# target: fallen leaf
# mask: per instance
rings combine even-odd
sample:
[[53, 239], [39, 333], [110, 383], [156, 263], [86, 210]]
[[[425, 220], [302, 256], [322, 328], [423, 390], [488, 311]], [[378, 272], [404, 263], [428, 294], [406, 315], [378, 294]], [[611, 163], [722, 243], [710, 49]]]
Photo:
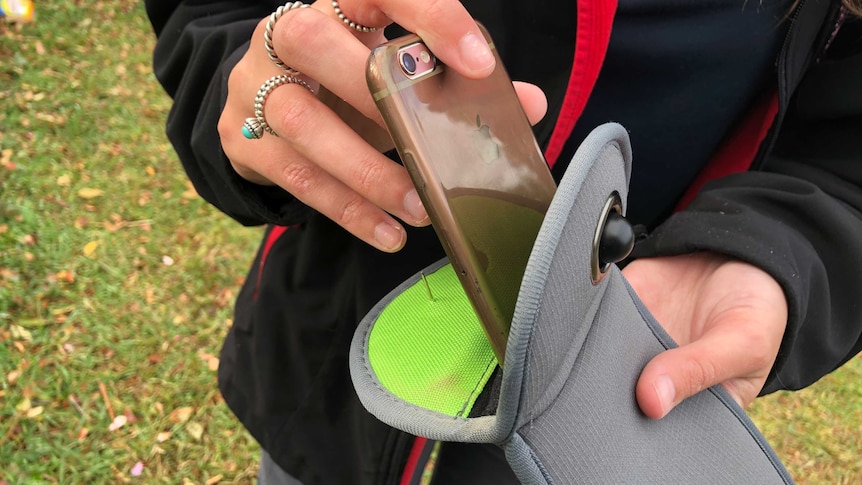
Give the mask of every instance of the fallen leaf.
[[84, 245], [83, 250], [83, 254], [88, 257], [93, 255], [99, 245], [99, 241], [91, 241]]
[[75, 277], [73, 272], [66, 270], [62, 270], [54, 274], [54, 276], [57, 280], [62, 281], [69, 283], [75, 283]]
[[36, 53], [39, 55], [43, 55], [46, 53], [46, 49], [41, 41], [36, 41], [35, 46]]
[[187, 422], [190, 418], [194, 410], [194, 407], [182, 407], [176, 409], [170, 413], [169, 418], [172, 422], [177, 423], [183, 423]]
[[124, 415], [117, 415], [107, 430], [111, 431], [115, 431], [119, 429], [124, 426], [127, 422], [127, 417]]
[[134, 477], [140, 476], [142, 473], [144, 468], [144, 464], [142, 462], [138, 461], [132, 468], [130, 471], [130, 475]]
[[216, 357], [202, 350], [198, 352], [199, 359], [200, 357], [205, 363], [206, 361], [209, 371], [217, 371], [219, 364], [219, 359]]
[[65, 174], [58, 177], [56, 183], [57, 185], [62, 187], [69, 186], [71, 183], [71, 177], [67, 174]]
[[223, 476], [222, 474], [219, 474], [205, 481], [205, 485], [214, 485], [218, 483], [222, 480]]
[[145, 169], [146, 173], [151, 177], [156, 175], [156, 170], [151, 166], [147, 166]]
[[33, 341], [32, 333], [23, 327], [15, 324], [11, 324], [9, 328], [13, 339], [27, 341]]
[[157, 442], [161, 443], [166, 441], [170, 438], [172, 434], [169, 432], [159, 432], [156, 438]]
[[13, 385], [17, 380], [20, 375], [21, 372], [18, 370], [8, 372], [6, 377], [9, 385]]
[[74, 226], [75, 228], [80, 229], [86, 228], [89, 224], [89, 222], [87, 218], [83, 216], [80, 216], [75, 219]]
[[164, 255], [162, 257], [162, 262], [167, 266], [172, 266], [174, 263], [174, 261], [170, 256]]
[[77, 438], [78, 442], [83, 442], [86, 438], [88, 436], [89, 432], [88, 428], [84, 427], [79, 430]]
[[36, 417], [42, 414], [44, 410], [43, 406], [35, 406], [37, 407], [33, 407], [26, 411], [26, 417], [31, 419]]
[[184, 477], [183, 480], [183, 485], [196, 485], [193, 481], [189, 479]]
[[186, 426], [186, 430], [189, 434], [194, 440], [199, 441], [202, 437], [204, 430], [203, 426], [199, 422], [190, 421]]
[[26, 397], [20, 401], [15, 407], [16, 411], [23, 414], [29, 411], [32, 407], [31, 402], [29, 398]]
[[96, 198], [102, 196], [104, 192], [100, 189], [94, 188], [81, 188], [77, 193], [78, 196], [82, 198], [87, 200]]

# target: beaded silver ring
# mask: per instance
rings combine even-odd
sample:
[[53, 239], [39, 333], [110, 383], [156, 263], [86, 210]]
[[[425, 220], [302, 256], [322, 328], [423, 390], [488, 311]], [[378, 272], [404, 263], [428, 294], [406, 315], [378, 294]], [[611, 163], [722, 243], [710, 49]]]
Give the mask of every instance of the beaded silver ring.
[[242, 133], [245, 138], [250, 139], [257, 139], [261, 138], [264, 132], [268, 133], [274, 136], [279, 136], [269, 126], [266, 121], [264, 115], [264, 105], [267, 98], [273, 90], [279, 86], [286, 84], [297, 84], [304, 87], [314, 94], [314, 90], [304, 81], [293, 76], [285, 75], [279, 75], [271, 78], [262, 84], [255, 97], [254, 104], [254, 117], [246, 118], [242, 126]]
[[264, 46], [267, 52], [269, 59], [279, 68], [283, 70], [288, 74], [292, 76], [298, 76], [300, 72], [286, 65], [278, 56], [275, 51], [272, 41], [273, 30], [276, 23], [284, 13], [297, 8], [305, 8], [311, 6], [300, 1], [293, 1], [277, 8], [270, 16], [265, 26], [264, 39]]
[[346, 17], [340, 8], [337, 0], [332, 0], [331, 4], [335, 12], [340, 20], [350, 28], [357, 31], [365, 33], [374, 32], [380, 29], [376, 27], [370, 27], [359, 24]]

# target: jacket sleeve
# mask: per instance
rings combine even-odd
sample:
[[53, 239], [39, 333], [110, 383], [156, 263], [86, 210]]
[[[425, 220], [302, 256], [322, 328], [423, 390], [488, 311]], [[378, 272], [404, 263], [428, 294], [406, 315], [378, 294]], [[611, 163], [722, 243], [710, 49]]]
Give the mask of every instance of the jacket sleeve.
[[248, 48], [250, 37], [258, 22], [276, 9], [280, 3], [269, 1], [218, 0], [146, 0], [146, 10], [157, 37], [153, 58], [155, 75], [173, 100], [166, 127], [167, 134], [196, 190], [206, 200], [241, 223], [247, 225], [270, 223], [286, 225], [301, 222], [308, 209], [280, 188], [260, 186], [242, 179], [232, 168], [220, 145], [217, 124], [227, 96], [227, 80], [231, 70]]
[[829, 59], [824, 59], [808, 72], [796, 92], [773, 153], [760, 170], [737, 174], [708, 183], [685, 211], [673, 215], [636, 247], [635, 257], [682, 254], [706, 249], [726, 254], [752, 263], [770, 273], [782, 285], [790, 308], [788, 325], [776, 362], [761, 393], [784, 389], [799, 389], [813, 383], [857, 354], [862, 346], [862, 164], [862, 146], [858, 142], [862, 127], [862, 53], [860, 49], [860, 21], [844, 27], [839, 38], [851, 39], [852, 44], [832, 46]]

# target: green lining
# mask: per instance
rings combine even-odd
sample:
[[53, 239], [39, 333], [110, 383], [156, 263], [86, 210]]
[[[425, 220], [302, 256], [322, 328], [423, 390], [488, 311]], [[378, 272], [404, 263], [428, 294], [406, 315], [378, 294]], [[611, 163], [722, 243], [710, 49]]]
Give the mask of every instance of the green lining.
[[475, 401], [496, 367], [494, 354], [471, 305], [451, 266], [445, 265], [405, 290], [389, 303], [375, 322], [368, 340], [369, 361], [378, 380], [390, 393], [411, 404], [452, 416], [467, 416]]

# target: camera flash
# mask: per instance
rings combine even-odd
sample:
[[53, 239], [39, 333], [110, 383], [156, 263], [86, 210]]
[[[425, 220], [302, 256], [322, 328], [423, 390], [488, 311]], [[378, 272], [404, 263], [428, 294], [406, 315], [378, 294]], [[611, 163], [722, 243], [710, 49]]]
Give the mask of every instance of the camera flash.
[[423, 63], [428, 63], [430, 60], [430, 56], [428, 52], [423, 50], [420, 54], [420, 58]]

